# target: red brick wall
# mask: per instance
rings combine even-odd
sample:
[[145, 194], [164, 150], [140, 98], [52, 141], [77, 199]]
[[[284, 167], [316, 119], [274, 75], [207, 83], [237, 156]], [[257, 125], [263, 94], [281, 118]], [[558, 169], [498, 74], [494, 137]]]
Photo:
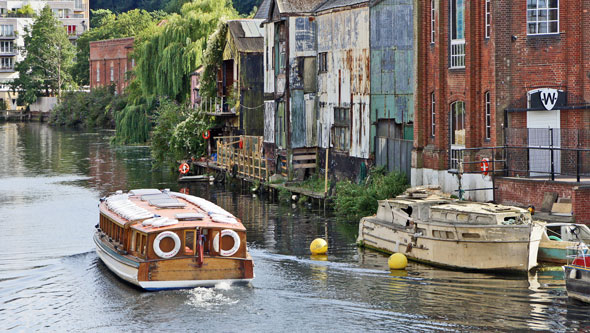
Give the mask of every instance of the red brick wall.
[[[500, 0], [491, 0], [491, 38], [485, 38], [485, 1], [465, 0], [465, 28], [466, 50], [465, 69], [449, 69], [449, 1], [435, 0], [437, 6], [435, 15], [436, 31], [435, 43], [431, 45], [430, 30], [430, 0], [421, 0], [418, 4], [418, 81], [415, 105], [414, 145], [419, 155], [413, 167], [448, 169], [449, 129], [450, 103], [459, 100], [465, 101], [466, 111], [466, 146], [472, 148], [504, 145], [504, 110], [508, 108], [527, 108], [526, 91], [541, 87], [557, 87], [568, 91], [568, 104], [590, 103], [590, 6], [590, 2], [577, 0], [559, 0], [560, 34], [539, 36], [527, 36], [526, 1]], [[590, 110], [579, 111], [565, 111], [561, 111], [561, 128], [590, 128]], [[492, 133], [491, 141], [485, 140], [485, 105], [484, 98], [486, 90], [491, 93]], [[510, 113], [509, 127], [526, 128], [526, 113]], [[430, 128], [431, 124], [430, 95], [435, 91], [436, 103], [436, 136], [432, 138]]]
[[533, 204], [537, 210], [540, 210], [545, 193], [550, 192], [556, 192], [560, 198], [571, 198], [572, 202], [572, 210], [576, 222], [590, 224], [590, 186], [579, 186], [574, 183], [557, 182], [509, 178], [497, 178], [495, 182], [497, 189], [495, 193], [497, 202], [501, 204], [521, 206], [526, 207]]
[[[90, 85], [91, 89], [102, 86], [114, 84], [116, 88], [117, 93], [122, 94], [128, 83], [125, 76], [127, 71], [131, 71], [132, 67], [132, 60], [129, 55], [133, 49], [134, 38], [125, 38], [121, 39], [116, 39], [90, 42]], [[113, 70], [113, 76], [111, 81], [111, 67]]]

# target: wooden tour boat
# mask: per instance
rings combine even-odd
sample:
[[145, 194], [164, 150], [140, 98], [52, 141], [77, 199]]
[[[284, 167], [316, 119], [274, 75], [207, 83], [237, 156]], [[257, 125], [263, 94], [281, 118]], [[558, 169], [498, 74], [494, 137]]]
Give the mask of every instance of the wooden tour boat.
[[532, 221], [530, 213], [525, 209], [509, 206], [454, 200], [443, 195], [437, 186], [410, 189], [403, 195], [390, 200], [379, 201], [379, 207], [376, 215], [362, 219], [359, 225], [358, 245], [389, 253], [401, 252], [410, 259], [438, 266], [456, 269], [498, 271], [526, 272], [537, 265], [537, 254], [543, 227]]
[[124, 193], [119, 191], [114, 195], [101, 199], [100, 206], [100, 221], [94, 236], [97, 254], [109, 269], [122, 279], [147, 290], [190, 288], [201, 286], [213, 286], [221, 281], [246, 283], [254, 279], [253, 262], [246, 245], [246, 230], [240, 221], [231, 214], [220, 207], [202, 198], [166, 190], [148, 189], [139, 189]]
[[540, 242], [538, 258], [539, 262], [556, 263], [564, 266], [567, 262], [567, 252], [568, 248], [574, 247], [581, 242], [588, 244], [590, 241], [590, 228], [584, 224], [562, 223], [546, 223], [548, 224], [543, 224], [545, 228]]
[[570, 297], [590, 304], [590, 251], [584, 243], [580, 242], [575, 246], [568, 248], [567, 265], [563, 266], [567, 293], [569, 298]]

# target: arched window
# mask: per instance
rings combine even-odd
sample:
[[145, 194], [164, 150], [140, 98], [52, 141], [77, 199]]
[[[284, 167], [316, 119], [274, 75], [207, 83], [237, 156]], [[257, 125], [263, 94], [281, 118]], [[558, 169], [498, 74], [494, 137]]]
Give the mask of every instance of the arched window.
[[451, 104], [451, 145], [465, 146], [465, 103], [462, 101], [456, 101]]

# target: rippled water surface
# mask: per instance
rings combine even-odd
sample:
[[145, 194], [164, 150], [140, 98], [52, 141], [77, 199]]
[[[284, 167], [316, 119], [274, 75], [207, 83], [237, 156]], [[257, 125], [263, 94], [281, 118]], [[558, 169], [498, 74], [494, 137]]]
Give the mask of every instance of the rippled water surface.
[[[411, 263], [406, 271], [391, 273], [387, 268], [387, 257], [374, 252], [358, 250], [355, 246], [356, 226], [337, 221], [320, 211], [276, 205], [271, 198], [252, 195], [249, 190], [238, 185], [190, 185], [189, 191], [217, 203], [241, 218], [248, 229], [249, 248], [255, 262], [256, 277], [249, 287], [221, 284], [215, 287], [176, 291], [143, 292], [117, 279], [96, 256], [91, 236], [98, 219], [97, 199], [115, 190], [147, 187], [179, 189], [175, 174], [162, 170], [152, 170], [148, 147], [112, 147], [107, 143], [112, 132], [86, 133], [60, 130], [39, 124], [0, 123], [0, 330], [33, 331], [203, 331], [234, 332], [267, 331], [313, 331], [548, 330], [555, 331], [590, 330], [590, 306], [567, 299], [562, 273], [558, 271], [542, 272], [525, 277], [502, 276], [448, 271]], [[330, 247], [329, 256], [313, 257], [309, 255], [309, 244], [315, 237], [327, 237]]]

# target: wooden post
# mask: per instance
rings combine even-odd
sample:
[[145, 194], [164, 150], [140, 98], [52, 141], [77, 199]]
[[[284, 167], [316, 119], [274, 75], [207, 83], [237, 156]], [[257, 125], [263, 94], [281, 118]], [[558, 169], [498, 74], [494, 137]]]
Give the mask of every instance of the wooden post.
[[324, 196], [327, 197], [328, 187], [328, 168], [329, 150], [329, 146], [326, 150], [325, 160], [325, 189]]

